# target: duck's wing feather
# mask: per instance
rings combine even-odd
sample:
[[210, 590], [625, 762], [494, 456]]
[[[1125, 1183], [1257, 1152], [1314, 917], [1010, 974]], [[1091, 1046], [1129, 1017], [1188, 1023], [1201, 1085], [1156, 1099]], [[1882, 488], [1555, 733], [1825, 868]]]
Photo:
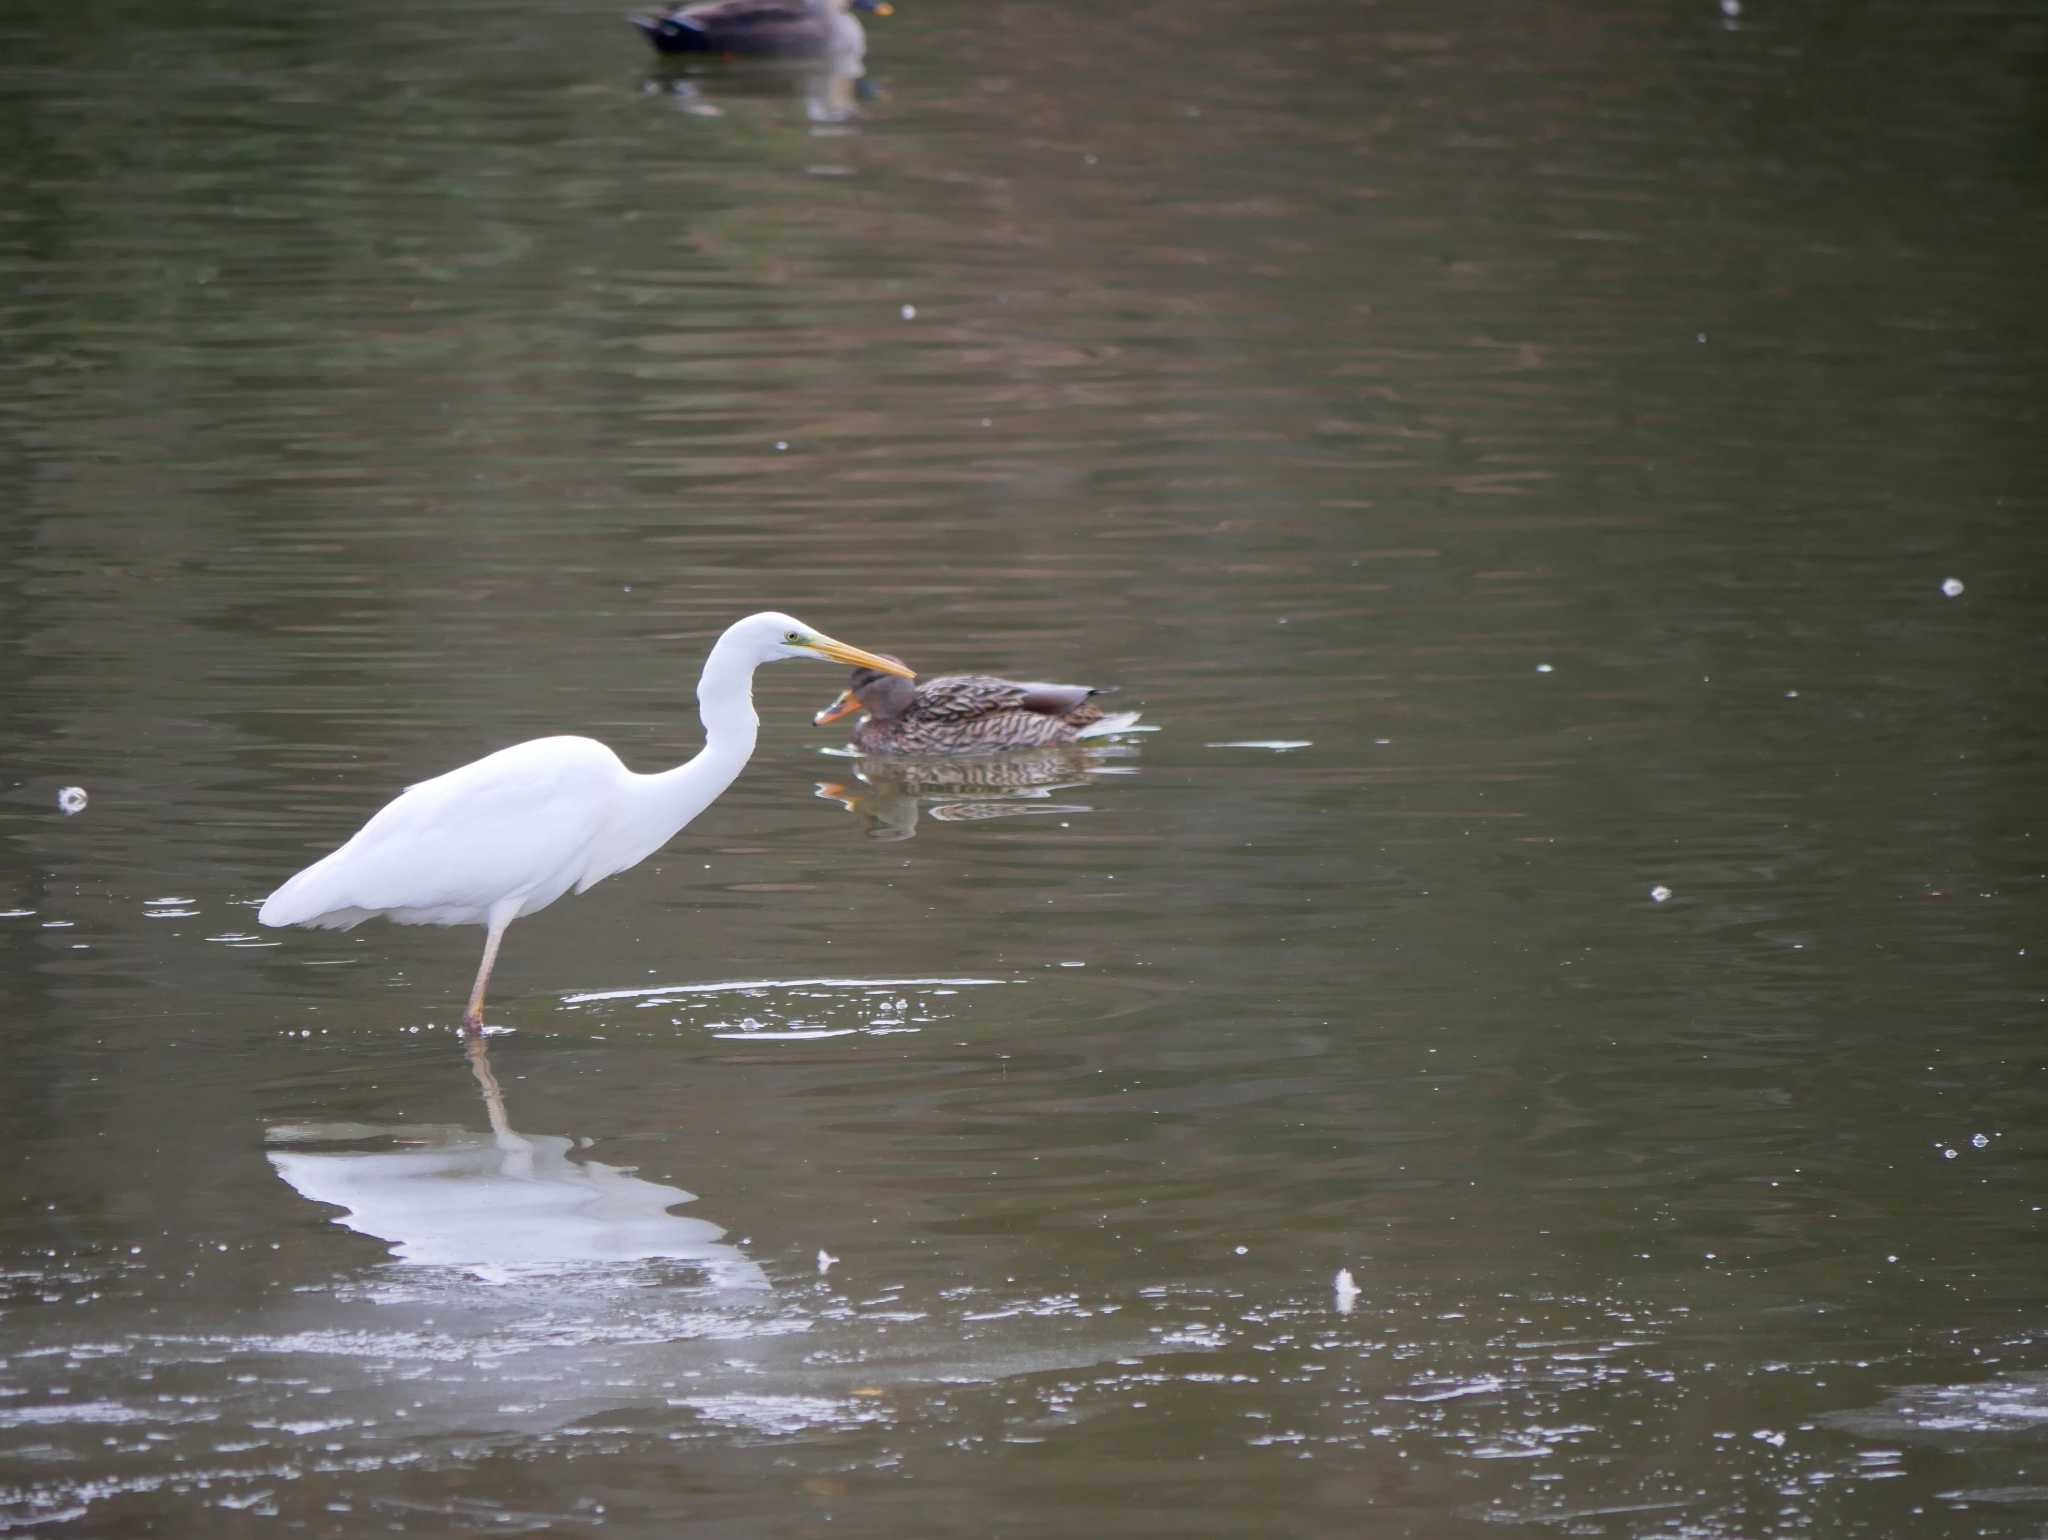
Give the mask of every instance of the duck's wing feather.
[[762, 22], [784, 22], [809, 19], [811, 14], [803, 0], [704, 0], [700, 3], [673, 8], [668, 14], [675, 18], [709, 26], [728, 26]]
[[706, 0], [670, 11], [669, 18], [706, 34], [731, 36], [770, 37], [781, 34], [815, 30], [818, 21], [803, 0]]
[[1013, 681], [982, 675], [939, 676], [923, 681], [917, 686], [915, 708], [917, 715], [929, 721], [957, 722], [977, 719], [1002, 710], [1019, 707], [1025, 687]]
[[976, 719], [999, 711], [1020, 710], [1050, 716], [1066, 716], [1086, 710], [1091, 716], [1099, 713], [1087, 704], [1091, 696], [1100, 692], [1088, 686], [1013, 681], [992, 676], [964, 675], [936, 677], [918, 685], [915, 708], [920, 716], [932, 721], [959, 721]]
[[1051, 715], [1067, 715], [1088, 707], [1091, 697], [1104, 693], [1103, 689], [1087, 686], [1035, 682], [1021, 684], [1016, 687], [1021, 693], [1017, 704], [1026, 710]]

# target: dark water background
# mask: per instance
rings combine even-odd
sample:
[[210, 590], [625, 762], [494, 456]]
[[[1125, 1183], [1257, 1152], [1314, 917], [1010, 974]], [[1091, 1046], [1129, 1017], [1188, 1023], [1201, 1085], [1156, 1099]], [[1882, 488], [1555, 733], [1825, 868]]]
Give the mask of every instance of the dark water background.
[[[2037, 5], [1133, 4], [912, 0], [871, 30], [867, 80], [656, 75], [613, 8], [460, 3], [15, 5], [0, 14], [0, 1526], [61, 1535], [2039, 1535], [2048, 1521], [2048, 831], [2043, 828], [2048, 666], [2048, 19]], [[404, 784], [524, 736], [590, 732], [645, 769], [693, 750], [695, 668], [726, 621], [765, 605], [924, 666], [1116, 684], [1157, 730], [1097, 752], [936, 779], [838, 757], [808, 718], [844, 681], [801, 664], [761, 675], [762, 747], [745, 777], [662, 856], [511, 931], [481, 1065], [452, 1039], [477, 931], [259, 932], [252, 906]]]

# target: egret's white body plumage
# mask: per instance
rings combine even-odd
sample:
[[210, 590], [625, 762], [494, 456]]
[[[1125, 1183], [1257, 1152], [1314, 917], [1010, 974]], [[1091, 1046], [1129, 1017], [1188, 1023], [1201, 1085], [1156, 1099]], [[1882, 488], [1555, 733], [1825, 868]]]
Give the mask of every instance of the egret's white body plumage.
[[874, 659], [778, 613], [768, 611], [733, 624], [714, 644], [699, 681], [699, 708], [706, 735], [705, 748], [680, 767], [648, 775], [630, 771], [610, 748], [588, 737], [556, 736], [520, 743], [411, 787], [379, 811], [342, 847], [295, 875], [269, 896], [258, 913], [262, 925], [346, 929], [378, 915], [402, 924], [483, 924], [490, 932], [466, 1023], [479, 1025], [482, 996], [499, 940], [510, 922], [635, 865], [665, 844], [731, 784], [751, 757], [758, 729], [750, 688], [755, 667], [780, 658]]
[[264, 925], [346, 929], [379, 914], [402, 924], [487, 924], [499, 905], [513, 904], [512, 919], [535, 913], [572, 889], [580, 894], [605, 877], [635, 865], [677, 832], [731, 780], [730, 774], [692, 807], [689, 798], [661, 813], [658, 775], [636, 775], [602, 742], [562, 735], [517, 744], [412, 787], [384, 807], [344, 846], [296, 875], [269, 897], [258, 915]]

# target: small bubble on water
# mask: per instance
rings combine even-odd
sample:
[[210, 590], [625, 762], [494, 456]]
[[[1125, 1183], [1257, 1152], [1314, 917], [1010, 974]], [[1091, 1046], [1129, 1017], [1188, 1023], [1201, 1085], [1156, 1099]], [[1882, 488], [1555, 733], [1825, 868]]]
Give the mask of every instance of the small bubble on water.
[[1981, 1149], [1988, 1147], [1990, 1140], [1986, 1134], [1979, 1132], [1972, 1136], [1970, 1142], [1974, 1148]]
[[1949, 1160], [1953, 1160], [1958, 1158], [1958, 1151], [1952, 1147], [1945, 1147], [1942, 1152], [1943, 1158]]
[[1739, 16], [1742, 10], [1741, 0], [1720, 0], [1720, 8], [1723, 16], [1732, 19]]
[[1234, 1254], [1240, 1256], [1248, 1254], [1248, 1247], [1240, 1244], [1234, 1247]]
[[901, 306], [900, 312], [902, 319], [907, 321], [915, 319], [917, 315], [917, 310], [914, 304], [906, 303]]
[[59, 790], [56, 797], [56, 804], [61, 811], [68, 815], [83, 811], [88, 803], [87, 792], [80, 786], [66, 786]]
[[1548, 674], [1554, 672], [1554, 666], [1549, 663], [1539, 663], [1536, 667], [1535, 671], [1541, 674]]
[[1669, 900], [1673, 895], [1672, 890], [1661, 884], [1652, 887], [1650, 894], [1653, 902], [1661, 904]]
[[1965, 590], [1965, 585], [1959, 578], [1949, 577], [1944, 580], [1940, 586], [1943, 594], [1948, 597], [1952, 598], [1960, 596]]

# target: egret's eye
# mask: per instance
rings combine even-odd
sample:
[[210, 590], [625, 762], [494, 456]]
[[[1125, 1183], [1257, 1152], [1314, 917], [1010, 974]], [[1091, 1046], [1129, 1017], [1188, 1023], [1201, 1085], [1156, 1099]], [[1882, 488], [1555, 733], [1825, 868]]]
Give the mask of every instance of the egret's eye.
[[801, 644], [804, 640], [802, 633], [793, 631], [786, 634], [785, 641], [790, 644]]

